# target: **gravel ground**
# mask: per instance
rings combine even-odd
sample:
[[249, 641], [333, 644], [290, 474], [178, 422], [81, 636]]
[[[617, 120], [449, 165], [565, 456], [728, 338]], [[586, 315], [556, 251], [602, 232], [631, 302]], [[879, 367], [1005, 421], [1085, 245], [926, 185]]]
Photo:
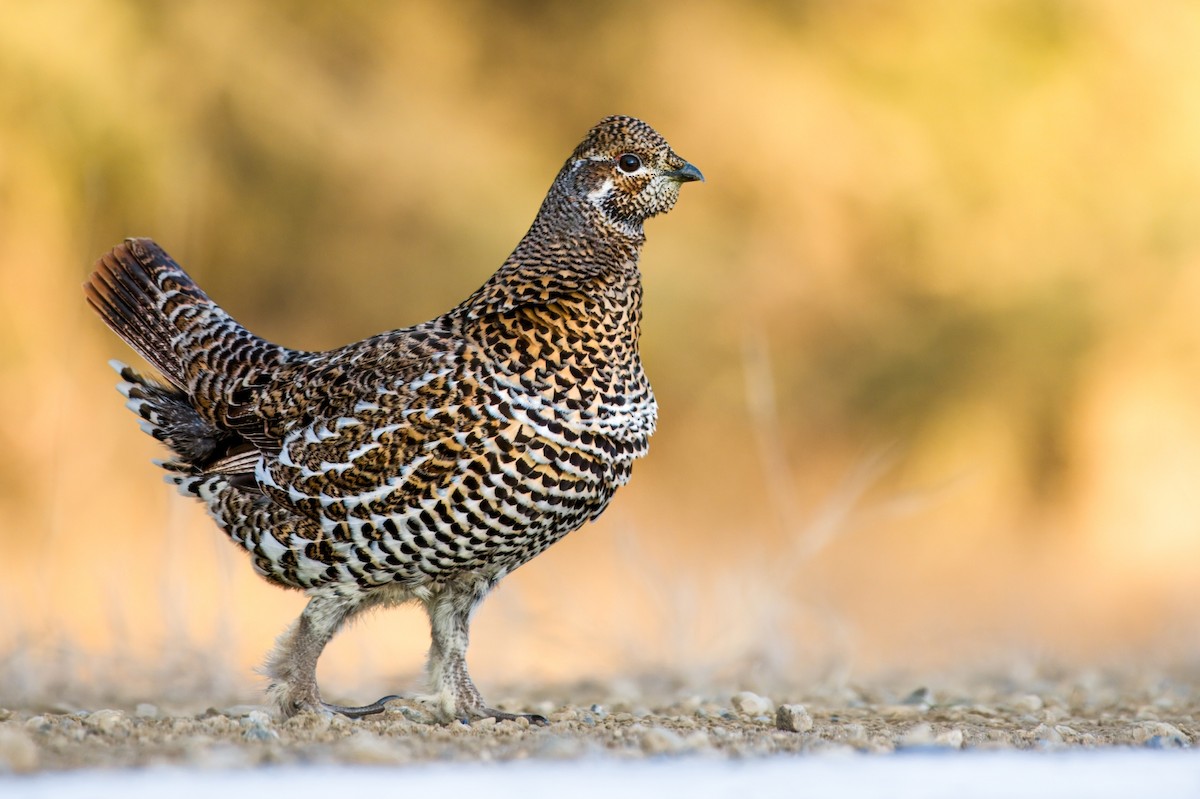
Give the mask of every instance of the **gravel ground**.
[[849, 687], [804, 693], [781, 691], [702, 693], [639, 686], [582, 686], [558, 691], [559, 701], [526, 702], [518, 698], [498, 703], [505, 709], [544, 714], [551, 722], [543, 727], [520, 721], [437, 724], [420, 704], [404, 700], [391, 703], [386, 713], [362, 720], [306, 715], [284, 721], [273, 718], [260, 707], [161, 707], [146, 703], [118, 707], [0, 709], [0, 774], [97, 767], [172, 765], [207, 768], [236, 768], [270, 764], [400, 764], [449, 761], [565, 760], [599, 755], [624, 759], [692, 755], [741, 759], [780, 753], [847, 751], [885, 753], [903, 749], [930, 751], [1012, 749], [1060, 750], [1117, 746], [1161, 749], [1190, 747], [1200, 731], [1200, 681], [1133, 674], [1101, 676], [1090, 674], [1047, 679], [975, 679], [933, 689], [918, 687], [897, 692], [879, 687]]

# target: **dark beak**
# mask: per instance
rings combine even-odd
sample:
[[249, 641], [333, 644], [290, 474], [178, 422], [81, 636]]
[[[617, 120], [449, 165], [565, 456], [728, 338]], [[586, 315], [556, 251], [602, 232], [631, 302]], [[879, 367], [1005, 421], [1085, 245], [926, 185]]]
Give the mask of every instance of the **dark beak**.
[[704, 176], [696, 167], [689, 163], [685, 162], [681, 168], [664, 173], [665, 177], [672, 179], [680, 183], [695, 181], [705, 182]]

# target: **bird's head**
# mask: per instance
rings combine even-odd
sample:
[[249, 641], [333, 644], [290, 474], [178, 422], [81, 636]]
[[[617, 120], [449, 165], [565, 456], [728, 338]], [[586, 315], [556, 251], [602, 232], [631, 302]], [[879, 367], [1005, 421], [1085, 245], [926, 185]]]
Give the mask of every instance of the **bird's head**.
[[700, 171], [673, 151], [665, 139], [647, 124], [635, 118], [624, 116], [610, 116], [593, 127], [568, 160], [560, 176], [567, 190], [577, 199], [584, 200], [599, 210], [607, 222], [624, 231], [638, 234], [645, 219], [671, 210], [678, 198], [681, 183], [704, 179]]

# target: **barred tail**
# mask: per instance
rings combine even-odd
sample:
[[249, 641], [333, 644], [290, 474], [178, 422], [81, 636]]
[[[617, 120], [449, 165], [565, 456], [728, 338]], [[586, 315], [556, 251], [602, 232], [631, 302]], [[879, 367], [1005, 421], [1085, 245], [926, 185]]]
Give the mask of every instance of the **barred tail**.
[[[245, 441], [265, 449], [274, 445], [274, 433], [257, 411], [257, 388], [270, 380], [277, 369], [294, 353], [251, 334], [212, 301], [167, 253], [149, 238], [127, 239], [100, 259], [83, 288], [88, 302], [110, 328], [160, 372], [168, 385], [159, 384], [122, 367], [121, 374], [128, 388], [131, 407], [149, 423], [154, 435], [167, 443], [188, 463], [207, 469], [206, 458], [227, 458], [238, 455], [236, 443]], [[244, 471], [246, 465], [235, 459], [221, 468]], [[211, 443], [215, 448], [210, 455], [204, 456]]]
[[181, 343], [194, 328], [198, 318], [213, 312], [225, 316], [174, 260], [151, 239], [126, 240], [100, 259], [88, 281], [83, 286], [88, 302], [110, 328], [161, 373], [172, 386], [182, 391], [188, 390], [188, 372]]
[[142, 430], [167, 446], [174, 455], [174, 460], [159, 463], [166, 471], [187, 474], [200, 474], [219, 464], [225, 466], [230, 450], [235, 448], [241, 438], [219, 428], [199, 415], [184, 392], [140, 374], [125, 364], [115, 360], [109, 363], [122, 377], [116, 388], [126, 399], [126, 407], [140, 418], [139, 425]]

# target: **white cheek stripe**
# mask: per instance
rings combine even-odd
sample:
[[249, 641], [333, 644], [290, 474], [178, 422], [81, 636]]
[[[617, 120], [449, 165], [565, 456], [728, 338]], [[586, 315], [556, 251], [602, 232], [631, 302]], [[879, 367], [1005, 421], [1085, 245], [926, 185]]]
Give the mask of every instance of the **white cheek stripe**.
[[587, 196], [590, 201], [596, 202], [610, 195], [614, 187], [613, 179], [609, 178], [598, 188], [588, 193]]

